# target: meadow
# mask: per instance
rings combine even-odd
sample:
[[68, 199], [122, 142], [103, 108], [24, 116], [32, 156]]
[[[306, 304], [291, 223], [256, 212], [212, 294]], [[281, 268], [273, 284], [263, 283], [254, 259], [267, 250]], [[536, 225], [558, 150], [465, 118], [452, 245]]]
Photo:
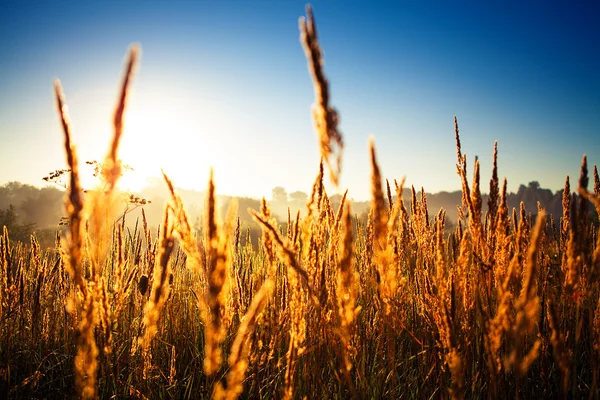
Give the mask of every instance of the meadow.
[[77, 154], [60, 82], [55, 83], [57, 107], [64, 134], [69, 180], [64, 209], [68, 220], [66, 234], [57, 233], [54, 249], [42, 249], [33, 234], [29, 243], [12, 241], [6, 227], [0, 239], [0, 392], [3, 398], [206, 398], [225, 399], [248, 398], [397, 398], [598, 398], [600, 347], [600, 239], [593, 215], [600, 212], [600, 180], [595, 165], [591, 175], [584, 155], [575, 191], [566, 177], [562, 215], [548, 215], [540, 205], [535, 216], [507, 206], [506, 180], [500, 181], [495, 145], [487, 211], [483, 211], [479, 162], [475, 160], [470, 179], [456, 118], [454, 122], [458, 173], [463, 195], [457, 226], [449, 234], [445, 229], [445, 210], [428, 210], [426, 192], [413, 189], [411, 202], [403, 203], [403, 180], [385, 179], [371, 139], [371, 208], [367, 219], [356, 218], [345, 194], [338, 209], [332, 207], [323, 180], [337, 182], [342, 166], [343, 137], [337, 128], [338, 114], [331, 104], [314, 21], [309, 7], [307, 17], [300, 22], [301, 37], [315, 89], [313, 116], [323, 162], [314, 166], [316, 178], [304, 215], [289, 215], [285, 230], [278, 225], [264, 199], [260, 209], [250, 211], [263, 233], [258, 247], [249, 240], [249, 233], [241, 229], [235, 203], [221, 220], [215, 200], [218, 184], [210, 174], [203, 227], [195, 230], [169, 176], [163, 176], [172, 198], [164, 206], [163, 221], [157, 231], [151, 230], [144, 216], [131, 229], [117, 210], [116, 188], [123, 169], [118, 153], [126, 116], [127, 96], [139, 54], [136, 46], [131, 49], [114, 116], [114, 134], [101, 169], [101, 186], [84, 194], [81, 187]]

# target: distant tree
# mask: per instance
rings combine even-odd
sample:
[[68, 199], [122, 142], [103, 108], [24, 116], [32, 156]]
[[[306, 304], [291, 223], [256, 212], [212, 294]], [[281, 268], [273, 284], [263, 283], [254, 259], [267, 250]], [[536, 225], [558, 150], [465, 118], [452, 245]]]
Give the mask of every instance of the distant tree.
[[0, 228], [5, 227], [8, 229], [9, 237], [13, 240], [25, 242], [29, 240], [29, 237], [33, 232], [35, 228], [35, 224], [32, 223], [28, 224], [20, 224], [18, 221], [19, 217], [14, 206], [11, 203], [8, 208], [4, 210], [0, 210]]
[[287, 192], [285, 188], [280, 186], [279, 186], [272, 188], [272, 201], [280, 205], [285, 204], [287, 205], [288, 200], [288, 196]]
[[255, 223], [251, 215], [248, 211], [248, 209], [253, 209], [259, 212], [261, 204], [259, 200], [246, 197], [224, 197], [220, 199], [222, 204], [221, 211], [222, 215], [220, 217], [225, 218], [228, 209], [232, 200], [236, 200], [238, 204], [238, 216], [242, 225], [247, 224], [253, 224]]
[[340, 203], [343, 196], [340, 194], [335, 194], [329, 197], [329, 198], [332, 203]]
[[545, 208], [547, 212], [556, 216], [559, 210], [553, 206], [557, 203], [553, 198], [557, 195], [553, 195], [551, 190], [541, 188], [539, 182], [535, 181], [530, 181], [527, 186], [522, 184], [520, 185], [516, 194], [509, 194], [508, 199], [509, 209], [515, 208], [519, 209], [521, 201], [524, 203], [526, 211], [533, 215], [537, 215], [537, 207], [538, 201], [544, 209]]
[[20, 203], [24, 199], [35, 196], [39, 190], [39, 189], [31, 185], [23, 184], [19, 182], [13, 181], [14, 182], [9, 182], [0, 187], [0, 209], [4, 209], [8, 208], [10, 204], [16, 205]]
[[332, 208], [336, 211], [337, 211], [341, 204], [341, 201], [343, 196], [340, 194], [335, 194], [329, 197]]
[[297, 204], [295, 203], [301, 204], [305, 204], [308, 200], [308, 194], [304, 192], [300, 191], [295, 191], [289, 194], [290, 200], [292, 203]]
[[11, 229], [16, 226], [17, 218], [16, 210], [12, 204], [10, 204], [8, 209], [4, 210], [0, 210], [0, 226], [5, 226], [9, 229]]
[[281, 220], [285, 220], [287, 217], [289, 203], [288, 202], [288, 195], [286, 189], [280, 186], [276, 186], [272, 190], [271, 202], [269, 204], [272, 213], [277, 219]]
[[34, 194], [20, 200], [19, 211], [23, 223], [36, 223], [37, 226], [44, 228], [53, 226], [55, 228], [61, 218], [64, 205], [64, 199], [65, 193], [57, 188], [51, 187], [47, 187], [37, 190]]

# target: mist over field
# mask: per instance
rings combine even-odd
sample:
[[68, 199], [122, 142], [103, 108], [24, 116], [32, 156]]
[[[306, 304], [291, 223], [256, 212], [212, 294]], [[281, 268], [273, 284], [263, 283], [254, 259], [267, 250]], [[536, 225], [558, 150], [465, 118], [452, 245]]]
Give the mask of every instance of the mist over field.
[[[36, 232], [38, 240], [46, 247], [54, 245], [56, 230], [65, 231], [61, 223], [66, 215], [65, 208], [65, 189], [55, 185], [47, 185], [42, 188], [13, 181], [0, 186], [0, 226], [7, 226], [13, 239], [28, 242], [31, 234]], [[164, 205], [169, 195], [167, 188], [158, 181], [137, 192], [122, 192], [118, 194], [120, 208], [125, 215], [126, 225], [131, 228], [139, 221], [143, 207], [149, 225], [154, 228], [160, 224]], [[527, 185], [521, 185], [516, 193], [507, 193], [508, 210], [517, 209], [522, 201], [528, 214], [537, 215], [539, 202], [549, 215], [559, 219], [562, 213], [562, 203], [563, 189], [553, 194], [551, 190], [540, 188], [538, 182], [531, 182]], [[301, 191], [287, 192], [285, 188], [279, 186], [272, 189], [270, 196], [266, 195], [267, 202], [278, 222], [285, 227], [287, 223], [288, 213], [293, 217], [300, 211], [301, 217], [305, 215], [309, 194]], [[221, 217], [224, 218], [230, 202], [234, 200], [238, 203], [239, 217], [244, 228], [251, 228], [253, 243], [257, 244], [260, 229], [246, 210], [250, 208], [259, 209], [261, 199], [230, 196], [217, 196]], [[447, 229], [452, 229], [458, 221], [457, 207], [461, 206], [462, 194], [459, 190], [454, 192], [426, 193], [428, 206], [433, 213], [441, 209], [447, 210]], [[178, 189], [179, 194], [186, 205], [190, 218], [198, 228], [202, 225], [205, 203], [205, 192], [201, 191]], [[352, 201], [353, 213], [360, 219], [365, 219], [370, 207], [370, 201]], [[332, 195], [330, 200], [335, 210], [339, 207], [342, 195]], [[412, 190], [405, 188], [403, 194], [404, 203], [410, 204]], [[143, 205], [131, 201], [131, 195], [151, 202]], [[484, 194], [482, 197], [485, 213], [489, 196]], [[420, 199], [420, 189], [415, 188]]]

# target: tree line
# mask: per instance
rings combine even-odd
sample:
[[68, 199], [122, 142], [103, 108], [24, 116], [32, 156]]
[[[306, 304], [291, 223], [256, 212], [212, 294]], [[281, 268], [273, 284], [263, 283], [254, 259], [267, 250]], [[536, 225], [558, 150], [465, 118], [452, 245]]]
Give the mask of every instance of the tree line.
[[[54, 186], [38, 187], [18, 182], [10, 182], [0, 186], [0, 227], [7, 226], [12, 240], [28, 241], [31, 234], [35, 232], [40, 242], [50, 247], [53, 243], [56, 232], [61, 226], [61, 219], [64, 213], [64, 191]], [[516, 193], [509, 193], [507, 197], [509, 209], [518, 208], [522, 201], [528, 214], [537, 215], [537, 202], [558, 220], [562, 214], [562, 189], [553, 193], [550, 189], [541, 188], [537, 181], [533, 181], [526, 185], [520, 185]], [[285, 225], [289, 209], [293, 219], [298, 210], [303, 212], [310, 195], [301, 191], [288, 192], [284, 187], [278, 186], [272, 189], [271, 198], [268, 202], [277, 219]], [[256, 244], [260, 231], [247, 212], [247, 208], [260, 209], [260, 200], [245, 197], [221, 196], [219, 200], [222, 215], [224, 215], [230, 201], [237, 199], [241, 229], [249, 231], [252, 239]], [[462, 193], [458, 190], [451, 192], [426, 193], [428, 207], [432, 216], [441, 208], [445, 208], [449, 227], [454, 225], [458, 215], [457, 206], [461, 204]], [[168, 195], [158, 182], [143, 189], [138, 195], [149, 201], [143, 207], [150, 226], [157, 226], [160, 222], [163, 204]], [[191, 190], [179, 191], [187, 204], [190, 217], [200, 227], [204, 208], [204, 192]], [[129, 201], [131, 194], [123, 194], [123, 211], [129, 224], [133, 224], [141, 215], [141, 207], [133, 207]], [[364, 217], [369, 212], [370, 201], [352, 201], [353, 214]], [[342, 196], [337, 194], [329, 197], [334, 209], [339, 205]], [[411, 189], [404, 188], [403, 197], [406, 205], [410, 205]], [[482, 195], [484, 209], [487, 202], [487, 195]], [[420, 190], [416, 193], [420, 199]]]

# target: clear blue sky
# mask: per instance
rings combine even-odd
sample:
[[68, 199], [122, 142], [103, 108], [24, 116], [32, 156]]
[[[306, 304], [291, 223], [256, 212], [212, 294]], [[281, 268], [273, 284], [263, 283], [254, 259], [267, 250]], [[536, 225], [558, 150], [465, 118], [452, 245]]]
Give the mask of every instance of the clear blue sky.
[[[138, 171], [129, 184], [139, 184], [162, 168], [182, 187], [204, 189], [210, 166], [214, 166], [218, 193], [269, 197], [273, 186], [283, 186], [289, 191], [309, 191], [318, 167], [318, 148], [309, 113], [314, 94], [299, 39], [298, 18], [304, 14], [304, 1], [141, 2], [127, 1], [30, 3], [19, 1], [0, 4], [0, 184], [15, 180], [40, 186], [46, 173], [65, 166], [61, 133], [52, 92], [52, 79], [61, 78], [68, 102], [81, 160], [103, 159], [111, 133], [110, 122], [127, 48], [133, 42], [142, 45], [142, 63], [134, 82], [121, 156]], [[566, 173], [576, 182], [581, 156], [587, 153], [590, 164], [600, 163], [600, 3], [596, 1], [538, 1], [408, 2], [314, 1], [313, 6], [334, 104], [338, 108], [346, 147], [341, 184], [355, 200], [369, 198], [368, 135], [374, 134], [383, 175], [391, 179], [406, 175], [407, 182], [430, 192], [459, 189], [452, 117], [457, 114], [470, 171], [476, 154], [482, 163], [482, 180], [489, 181], [493, 140], [499, 141], [499, 173], [508, 178], [510, 191], [533, 180], [555, 191], [562, 187]]]

